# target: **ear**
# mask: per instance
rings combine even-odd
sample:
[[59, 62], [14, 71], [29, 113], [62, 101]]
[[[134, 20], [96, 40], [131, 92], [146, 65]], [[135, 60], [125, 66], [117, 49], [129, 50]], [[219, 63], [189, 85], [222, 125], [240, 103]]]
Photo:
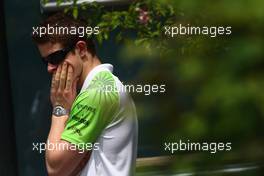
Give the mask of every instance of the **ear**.
[[82, 58], [86, 55], [87, 49], [87, 47], [86, 42], [82, 41], [78, 41], [76, 44], [76, 48], [78, 53], [79, 53], [80, 57]]

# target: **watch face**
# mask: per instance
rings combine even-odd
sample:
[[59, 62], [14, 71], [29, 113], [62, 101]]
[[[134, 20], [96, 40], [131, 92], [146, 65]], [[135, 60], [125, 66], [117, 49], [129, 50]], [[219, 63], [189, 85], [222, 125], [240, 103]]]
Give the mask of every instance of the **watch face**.
[[66, 110], [62, 107], [60, 106], [56, 106], [53, 111], [53, 115], [58, 116], [62, 116], [67, 114]]
[[61, 109], [59, 108], [55, 108], [55, 112], [53, 112], [57, 115], [61, 113]]

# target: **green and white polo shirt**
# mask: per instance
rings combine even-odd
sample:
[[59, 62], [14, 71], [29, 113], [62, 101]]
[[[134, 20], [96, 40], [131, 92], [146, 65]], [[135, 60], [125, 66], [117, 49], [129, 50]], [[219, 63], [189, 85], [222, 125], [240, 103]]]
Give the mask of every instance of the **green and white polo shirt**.
[[101, 64], [92, 69], [86, 78], [79, 94], [76, 98], [72, 106], [69, 120], [68, 120], [64, 131], [61, 137], [64, 140], [76, 145], [81, 149], [88, 149], [85, 147], [94, 145], [89, 161], [81, 173], [81, 176], [126, 176], [133, 175], [137, 152], [137, 144], [138, 130], [136, 110], [133, 100], [128, 93], [124, 91], [124, 86], [117, 77], [112, 74], [113, 66], [109, 64]]

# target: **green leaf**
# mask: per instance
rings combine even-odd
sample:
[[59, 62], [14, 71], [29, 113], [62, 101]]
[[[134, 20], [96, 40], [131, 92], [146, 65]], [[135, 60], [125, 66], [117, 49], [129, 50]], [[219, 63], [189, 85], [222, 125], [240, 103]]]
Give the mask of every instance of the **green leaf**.
[[73, 9], [73, 13], [72, 13], [74, 18], [77, 19], [78, 17], [78, 7], [76, 5]]
[[141, 45], [147, 41], [149, 39], [145, 38], [141, 38], [143, 39], [139, 39], [135, 40], [135, 45], [137, 46]]

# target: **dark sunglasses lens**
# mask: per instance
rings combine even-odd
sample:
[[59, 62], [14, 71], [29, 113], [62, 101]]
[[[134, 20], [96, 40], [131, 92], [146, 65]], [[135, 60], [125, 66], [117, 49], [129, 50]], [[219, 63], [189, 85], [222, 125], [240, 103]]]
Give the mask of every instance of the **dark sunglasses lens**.
[[65, 53], [62, 51], [58, 51], [54, 53], [47, 57], [47, 61], [53, 65], [57, 65], [61, 63], [65, 58]]

